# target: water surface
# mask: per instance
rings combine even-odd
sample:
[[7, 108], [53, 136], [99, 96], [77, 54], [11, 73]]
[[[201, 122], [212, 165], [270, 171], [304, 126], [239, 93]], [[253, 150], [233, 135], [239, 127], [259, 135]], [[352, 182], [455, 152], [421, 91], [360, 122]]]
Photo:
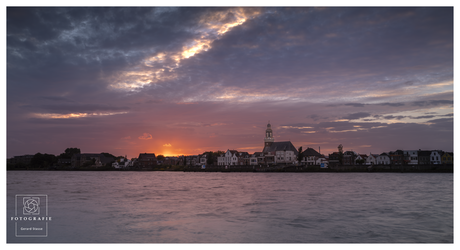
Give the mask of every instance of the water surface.
[[[105, 172], [7, 171], [7, 242], [111, 243], [316, 243], [453, 243], [453, 174], [449, 173], [241, 173], [155, 172]], [[49, 222], [48, 237], [34, 238], [14, 237], [14, 222], [9, 219], [15, 212], [15, 194], [48, 194], [48, 211], [53, 220]]]

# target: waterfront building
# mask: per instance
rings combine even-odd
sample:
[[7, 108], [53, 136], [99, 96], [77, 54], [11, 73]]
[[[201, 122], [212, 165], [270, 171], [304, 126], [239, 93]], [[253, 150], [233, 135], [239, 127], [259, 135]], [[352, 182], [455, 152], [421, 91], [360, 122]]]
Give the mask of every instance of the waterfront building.
[[378, 154], [374, 154], [370, 153], [371, 154], [367, 157], [366, 161], [366, 165], [373, 165], [377, 164], [377, 157], [379, 156]]
[[431, 163], [431, 151], [427, 150], [420, 150], [419, 148], [418, 155], [418, 165], [430, 165]]
[[99, 167], [106, 166], [106, 165], [115, 161], [115, 158], [102, 154], [84, 153], [82, 154], [74, 154], [71, 159], [71, 166], [74, 168], [83, 166], [86, 163], [91, 162], [91, 167]]
[[404, 165], [405, 161], [405, 159], [404, 152], [401, 150], [397, 150], [393, 152], [389, 152], [390, 160], [392, 165]]
[[433, 164], [440, 164], [442, 163], [441, 158], [442, 154], [443, 156], [443, 151], [439, 150], [433, 150], [432, 152], [431, 150], [430, 159], [430, 163]]
[[205, 153], [203, 154], [199, 154], [198, 157], [198, 163], [199, 161], [198, 165], [203, 166], [201, 165], [206, 165], [207, 163], [207, 154]]
[[365, 164], [368, 157], [366, 154], [358, 154], [356, 158], [355, 159], [354, 164], [357, 165], [361, 165]]
[[443, 164], [453, 164], [453, 153], [451, 152], [446, 152], [442, 155], [441, 160]]
[[[320, 165], [322, 161], [320, 160], [319, 159], [324, 159], [325, 162], [325, 160], [324, 156], [317, 152], [315, 149], [311, 148], [308, 147], [305, 151], [301, 153], [302, 155], [301, 165], [315, 165]], [[319, 164], [318, 164], [318, 160], [319, 160]]]
[[356, 157], [357, 159], [358, 154], [353, 151], [346, 151], [345, 153], [344, 151], [342, 162], [343, 165], [354, 165], [355, 163]]
[[328, 161], [330, 166], [334, 167], [340, 165], [340, 156], [338, 152], [334, 152], [331, 154], [329, 154]]
[[261, 165], [265, 164], [265, 158], [263, 152], [256, 152], [250, 156], [250, 165]]
[[238, 151], [236, 150], [230, 150], [228, 149], [225, 154], [223, 154], [219, 157], [218, 158], [218, 165], [222, 165], [226, 166], [233, 165], [238, 165]]
[[117, 169], [123, 169], [131, 167], [133, 163], [132, 161], [126, 158], [122, 158], [118, 161], [116, 161], [112, 163], [112, 167], [116, 168]]
[[238, 152], [237, 156], [238, 158], [238, 165], [250, 165], [250, 156], [248, 152]]
[[20, 156], [14, 156], [14, 157], [7, 160], [7, 163], [12, 164], [19, 164], [17, 163], [28, 165], [30, 164], [32, 159], [35, 156], [33, 155], [22, 155]]
[[387, 153], [384, 153], [380, 154], [377, 158], [377, 164], [380, 165], [389, 165], [391, 164], [391, 160], [388, 154]]
[[297, 156], [298, 152], [297, 150], [290, 141], [275, 142], [270, 122], [269, 124], [268, 122], [267, 127], [265, 134], [263, 151], [265, 158], [265, 162], [268, 164], [293, 164], [297, 162]]
[[142, 168], [148, 168], [153, 167], [157, 165], [157, 159], [154, 153], [140, 153], [138, 158], [137, 165], [138, 166]]
[[418, 163], [418, 151], [416, 150], [406, 150], [402, 151], [404, 152], [405, 159], [408, 165], [417, 165]]

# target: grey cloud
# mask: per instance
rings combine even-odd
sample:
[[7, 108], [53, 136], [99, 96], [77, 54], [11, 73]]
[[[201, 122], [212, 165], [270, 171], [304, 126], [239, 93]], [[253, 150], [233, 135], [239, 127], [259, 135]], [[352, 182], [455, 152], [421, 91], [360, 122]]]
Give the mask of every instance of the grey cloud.
[[112, 106], [97, 104], [82, 104], [78, 105], [40, 105], [37, 107], [48, 112], [59, 113], [65, 114], [66, 113], [73, 113], [78, 112], [82, 113], [93, 112], [117, 112], [130, 110], [130, 107], [122, 107]]
[[395, 119], [400, 120], [407, 117], [408, 116], [397, 116], [390, 115], [386, 116], [383, 116], [384, 119]]
[[349, 106], [358, 107], [363, 107], [367, 104], [359, 103], [348, 103], [343, 105]]
[[371, 114], [366, 112], [359, 112], [357, 113], [350, 114], [341, 118], [344, 119], [350, 119], [350, 120], [363, 118], [371, 116]]
[[428, 106], [432, 106], [449, 105], [449, 104], [453, 105], [453, 101], [449, 100], [430, 100], [428, 101], [418, 101], [412, 102], [412, 105], [415, 106], [423, 107]]

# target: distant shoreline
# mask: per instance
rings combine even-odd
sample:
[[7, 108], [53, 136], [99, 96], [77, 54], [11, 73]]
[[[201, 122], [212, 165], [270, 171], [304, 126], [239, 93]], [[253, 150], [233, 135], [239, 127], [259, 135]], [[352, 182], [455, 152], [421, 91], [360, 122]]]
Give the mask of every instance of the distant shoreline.
[[76, 172], [80, 171], [91, 172], [101, 172], [105, 171], [118, 172], [155, 172], [159, 171], [180, 172], [222, 172], [226, 173], [233, 172], [264, 173], [268, 172], [281, 173], [314, 173], [312, 172], [335, 173], [343, 172], [352, 173], [361, 173], [365, 172], [370, 173], [447, 173], [453, 173], [453, 164], [443, 164], [439, 165], [425, 165], [403, 166], [395, 166], [383, 165], [369, 166], [363, 165], [338, 166], [327, 168], [321, 168], [318, 166], [273, 166], [269, 167], [249, 166], [205, 166], [204, 168], [200, 166], [184, 166], [180, 168], [164, 166], [159, 166], [149, 169], [124, 169], [102, 168], [69, 169], [7, 169], [7, 171], [69, 171]]

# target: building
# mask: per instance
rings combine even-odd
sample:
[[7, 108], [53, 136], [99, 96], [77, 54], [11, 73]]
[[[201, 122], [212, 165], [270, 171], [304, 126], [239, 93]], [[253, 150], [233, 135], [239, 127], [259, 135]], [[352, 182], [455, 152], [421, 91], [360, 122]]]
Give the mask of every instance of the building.
[[431, 151], [425, 150], [420, 150], [419, 148], [418, 155], [418, 165], [430, 165], [431, 163]]
[[71, 159], [71, 166], [74, 168], [80, 167], [85, 165], [93, 167], [99, 167], [106, 166], [111, 163], [115, 161], [115, 159], [116, 158], [102, 154], [84, 153], [82, 154], [74, 154]]
[[297, 150], [290, 141], [276, 142], [274, 140], [273, 132], [271, 128], [271, 124], [268, 122], [267, 127], [265, 134], [263, 151], [265, 158], [265, 162], [268, 164], [293, 164], [297, 162], [297, 158], [298, 152]]
[[256, 152], [250, 156], [250, 165], [264, 165], [265, 163], [265, 158], [263, 152]]
[[367, 158], [365, 163], [367, 164], [365, 165], [373, 165], [377, 164], [377, 157], [379, 156], [378, 154], [374, 154], [370, 153], [370, 154]]
[[431, 152], [430, 159], [430, 163], [433, 164], [441, 164], [442, 162], [441, 158], [444, 153], [443, 151], [438, 150], [434, 150], [432, 151]]
[[387, 153], [384, 153], [380, 154], [377, 158], [377, 164], [380, 165], [389, 165], [391, 164], [391, 160], [389, 155]]
[[244, 166], [250, 165], [250, 156], [248, 152], [238, 152], [237, 157], [238, 155], [238, 165], [246, 165]]
[[405, 158], [404, 151], [400, 150], [397, 150], [393, 152], [389, 152], [390, 160], [392, 165], [405, 165]]
[[442, 155], [441, 160], [443, 164], [453, 164], [453, 153], [451, 152], [446, 152]]
[[334, 152], [331, 154], [329, 154], [328, 161], [330, 166], [338, 166], [340, 163], [340, 156], [338, 152]]
[[354, 165], [355, 163], [356, 157], [357, 159], [358, 154], [353, 151], [348, 151], [344, 152], [342, 161], [343, 165]]
[[137, 167], [144, 168], [148, 168], [155, 167], [157, 164], [157, 159], [154, 153], [140, 153], [137, 162]]
[[[311, 148], [307, 148], [303, 153], [302, 151], [302, 156], [301, 165], [308, 165], [306, 166], [314, 165], [320, 165], [322, 161], [325, 161], [325, 159], [324, 156], [317, 152], [315, 149]], [[318, 164], [318, 160], [320, 159], [324, 159], [324, 160], [320, 160]]]
[[226, 166], [233, 165], [238, 165], [238, 151], [234, 150], [230, 150], [228, 149], [226, 153], [218, 157], [218, 165], [222, 165]]
[[404, 152], [404, 156], [406, 161], [408, 165], [418, 165], [418, 151], [416, 150], [406, 150], [402, 152]]
[[7, 160], [7, 163], [12, 164], [21, 164], [28, 165], [30, 164], [32, 159], [35, 156], [33, 155], [24, 155], [20, 156], [14, 156], [14, 157]]
[[358, 154], [354, 161], [355, 165], [362, 165], [366, 164], [366, 163], [368, 156], [365, 154]]
[[118, 161], [116, 161], [112, 163], [112, 167], [116, 168], [117, 169], [125, 169], [133, 166], [133, 162], [130, 160], [126, 158], [122, 158]]

